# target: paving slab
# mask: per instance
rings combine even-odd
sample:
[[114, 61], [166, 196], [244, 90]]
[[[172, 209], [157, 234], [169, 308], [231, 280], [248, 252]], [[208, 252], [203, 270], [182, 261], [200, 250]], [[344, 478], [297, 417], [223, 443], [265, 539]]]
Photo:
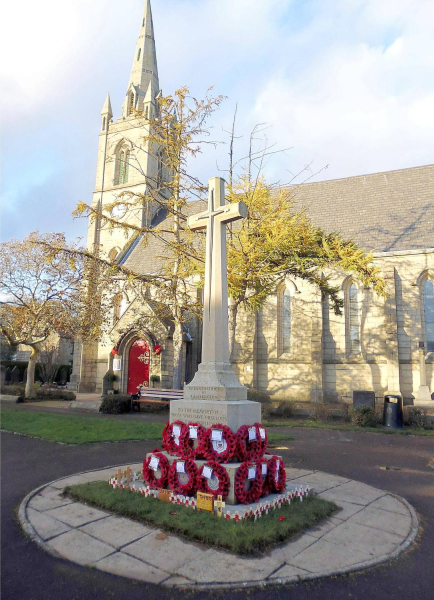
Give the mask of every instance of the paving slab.
[[332, 501], [337, 502], [341, 499], [352, 503], [366, 506], [367, 505], [386, 494], [386, 492], [377, 489], [360, 482], [352, 481], [335, 487], [322, 494], [322, 496]]
[[165, 580], [169, 580], [170, 576], [167, 572], [138, 560], [119, 551], [118, 553], [109, 555], [94, 563], [95, 568], [117, 575], [151, 583], [158, 584]]
[[398, 498], [393, 496], [389, 495], [384, 496], [373, 502], [370, 506], [374, 508], [380, 509], [388, 512], [401, 514], [404, 515], [408, 515], [408, 509], [406, 505]]
[[109, 513], [98, 510], [78, 502], [75, 502], [69, 505], [53, 509], [47, 512], [48, 516], [49, 516], [69, 525], [74, 527], [78, 527], [90, 522], [107, 517]]
[[210, 549], [182, 567], [178, 569], [177, 574], [188, 578], [200, 583], [239, 583], [264, 580], [283, 564], [277, 558], [269, 556], [261, 558], [245, 558], [237, 557], [221, 551]]
[[351, 517], [350, 522], [360, 524], [364, 526], [402, 536], [407, 536], [411, 528], [411, 516], [408, 514], [401, 514], [394, 512], [389, 512], [376, 508], [372, 504]]
[[[289, 469], [288, 486], [308, 485], [312, 488], [328, 485], [327, 491], [319, 493], [321, 497], [333, 499], [342, 509], [317, 527], [309, 529], [295, 539], [284, 543], [259, 558], [246, 558], [188, 541], [170, 533], [161, 539], [157, 539], [160, 530], [75, 502], [54, 507], [50, 504], [63, 500], [60, 491], [68, 483], [81, 483], [108, 479], [118, 468], [109, 468], [75, 475], [49, 484], [29, 494], [23, 501], [19, 510], [19, 517], [24, 530], [48, 552], [83, 565], [88, 565], [121, 576], [175, 588], [224, 588], [282, 583], [322, 577], [366, 568], [397, 556], [414, 541], [418, 530], [418, 520], [415, 511], [405, 500], [358, 482], [315, 471]], [[139, 463], [130, 467], [136, 471], [142, 469]]]
[[124, 547], [123, 552], [133, 556], [155, 566], [164, 566], [165, 570], [171, 573], [176, 573], [178, 569], [192, 561], [200, 560], [203, 554], [207, 552], [207, 548], [204, 545], [183, 540], [169, 533], [165, 539], [157, 539], [157, 536], [163, 532], [157, 529], [150, 534], [138, 541]]
[[122, 547], [132, 543], [155, 531], [155, 529], [148, 528], [145, 526], [129, 519], [115, 516], [108, 516], [108, 517], [92, 522], [80, 527], [80, 530], [116, 548]]
[[54, 497], [47, 496], [40, 494], [34, 496], [29, 503], [29, 507], [33, 509], [41, 512], [53, 509], [75, 503], [70, 497], [62, 496], [58, 489], [56, 491], [58, 497]]
[[90, 566], [104, 557], [114, 552], [113, 547], [103, 543], [82, 532], [74, 529], [47, 542], [48, 547], [53, 550], [61, 556], [69, 560], [85, 566]]
[[360, 551], [368, 552], [369, 555], [374, 556], [377, 554], [386, 554], [395, 550], [400, 544], [403, 537], [383, 531], [380, 536], [378, 530], [355, 523], [350, 519], [334, 528], [321, 538], [325, 541], [334, 543], [343, 548], [360, 549]]
[[37, 533], [44, 541], [66, 532], [72, 529], [67, 525], [43, 513], [36, 511], [29, 507], [27, 510], [28, 517]]
[[357, 547], [344, 547], [321, 539], [293, 558], [289, 563], [292, 565], [313, 573], [330, 574], [336, 572], [343, 572], [351, 566], [356, 566], [365, 563], [371, 556], [369, 552]]

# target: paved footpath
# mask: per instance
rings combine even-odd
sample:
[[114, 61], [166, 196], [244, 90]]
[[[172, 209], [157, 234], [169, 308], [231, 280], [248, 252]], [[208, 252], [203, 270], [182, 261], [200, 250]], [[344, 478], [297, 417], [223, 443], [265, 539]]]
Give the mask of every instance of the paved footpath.
[[[1, 540], [2, 546], [2, 598], [34, 600], [120, 600], [202, 600], [206, 599], [255, 600], [395, 600], [431, 600], [434, 586], [434, 469], [430, 466], [434, 455], [434, 438], [378, 434], [362, 432], [296, 428], [288, 431], [295, 439], [275, 449], [284, 459], [287, 465], [307, 471], [324, 471], [349, 480], [356, 480], [404, 498], [416, 509], [421, 526], [415, 542], [397, 558], [376, 567], [336, 577], [326, 577], [290, 584], [279, 584], [262, 587], [215, 589], [173, 588], [118, 576], [52, 556], [24, 535], [16, 516], [23, 498], [38, 486], [90, 469], [102, 469], [107, 466], [139, 463], [156, 442], [109, 443], [68, 446], [10, 434], [2, 434]], [[401, 521], [397, 512], [396, 523]], [[97, 415], [90, 418], [105, 418]]]
[[[314, 488], [320, 496], [335, 502], [342, 509], [319, 526], [309, 529], [296, 539], [277, 547], [261, 558], [244, 558], [169, 534], [162, 540], [157, 537], [163, 532], [125, 518], [114, 516], [63, 496], [61, 492], [65, 486], [109, 479], [115, 469], [110, 468], [59, 479], [30, 493], [23, 501], [19, 510], [19, 519], [26, 533], [44, 549], [55, 556], [117, 575], [172, 587], [221, 588], [290, 583], [359, 570], [387, 561], [399, 555], [411, 545], [418, 533], [418, 518], [413, 508], [403, 499], [360, 482], [320, 472], [291, 468], [287, 470], [287, 481], [305, 487]], [[141, 463], [132, 465], [134, 472], [141, 469]]]

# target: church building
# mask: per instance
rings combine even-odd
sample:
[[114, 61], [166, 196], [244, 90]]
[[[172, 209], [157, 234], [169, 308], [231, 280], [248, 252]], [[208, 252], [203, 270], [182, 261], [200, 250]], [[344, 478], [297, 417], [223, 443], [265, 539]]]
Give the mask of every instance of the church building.
[[[398, 170], [293, 186], [293, 194], [297, 207], [304, 208], [314, 224], [328, 232], [340, 232], [344, 238], [355, 240], [360, 247], [373, 253], [374, 261], [387, 283], [387, 298], [379, 298], [372, 290], [364, 288], [356, 278], [337, 271], [333, 272], [331, 282], [340, 287], [344, 304], [343, 315], [336, 316], [318, 290], [303, 281], [285, 282], [257, 313], [241, 312], [237, 326], [232, 366], [243, 385], [266, 391], [276, 400], [352, 402], [353, 390], [373, 391], [379, 400], [386, 393], [401, 393], [406, 404], [434, 404], [434, 164]], [[103, 106], [99, 141], [96, 182], [92, 206], [101, 208], [112, 203], [124, 192], [144, 193], [148, 181], [166, 177], [159, 148], [149, 148], [143, 140], [144, 128], [149, 127], [149, 119], [158, 116], [158, 98], [160, 91], [150, 0], [145, 0], [145, 7], [121, 116], [114, 121], [109, 95]], [[113, 388], [122, 393], [134, 393], [139, 385], [169, 388], [173, 387], [173, 324], [169, 321], [159, 318], [151, 301], [142, 305], [141, 312], [148, 317], [148, 327], [137, 326], [137, 310], [124, 294], [113, 301], [113, 327], [105, 340], [75, 344], [71, 385], [81, 392], [104, 392]], [[119, 229], [110, 230], [96, 221], [88, 227], [88, 248], [98, 245], [109, 258], [141, 273], [153, 273], [158, 267], [165, 249], [155, 239], [145, 247]], [[201, 359], [201, 324], [193, 320], [185, 327], [182, 365], [184, 381], [190, 382]], [[146, 205], [127, 211], [119, 204], [112, 213], [119, 219], [126, 218], [140, 227], [160, 224], [165, 217], [156, 206]], [[188, 210], [191, 215], [204, 209], [204, 202], [190, 202]], [[136, 111], [141, 111], [140, 128]]]

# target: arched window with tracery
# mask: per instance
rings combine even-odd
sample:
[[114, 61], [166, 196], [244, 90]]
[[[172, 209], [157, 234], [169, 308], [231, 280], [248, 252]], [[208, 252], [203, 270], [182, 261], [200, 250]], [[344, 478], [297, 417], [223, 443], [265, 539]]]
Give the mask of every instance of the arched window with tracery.
[[128, 305], [126, 297], [120, 293], [115, 296], [113, 300], [113, 321], [115, 325], [121, 318], [126, 311]]
[[361, 349], [360, 336], [360, 322], [359, 299], [359, 290], [357, 284], [351, 281], [347, 287], [346, 294], [345, 311], [346, 331], [347, 349], [350, 354], [360, 353]]
[[423, 281], [422, 288], [422, 297], [423, 319], [423, 326], [425, 335], [426, 347], [427, 352], [434, 352], [434, 281], [428, 277]]
[[130, 153], [129, 149], [125, 147], [121, 147], [118, 154], [117, 161], [116, 185], [119, 185], [127, 183], [129, 179], [130, 157]]
[[291, 350], [291, 298], [290, 291], [287, 287], [280, 289], [278, 296], [278, 354], [289, 353]]

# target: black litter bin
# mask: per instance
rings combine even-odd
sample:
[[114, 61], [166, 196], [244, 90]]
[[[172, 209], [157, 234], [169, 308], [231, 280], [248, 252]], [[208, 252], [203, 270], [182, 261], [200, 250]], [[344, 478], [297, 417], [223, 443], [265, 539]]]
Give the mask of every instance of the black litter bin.
[[398, 394], [389, 394], [384, 396], [383, 423], [383, 427], [394, 429], [401, 429], [404, 427], [403, 422], [403, 403], [402, 396]]

